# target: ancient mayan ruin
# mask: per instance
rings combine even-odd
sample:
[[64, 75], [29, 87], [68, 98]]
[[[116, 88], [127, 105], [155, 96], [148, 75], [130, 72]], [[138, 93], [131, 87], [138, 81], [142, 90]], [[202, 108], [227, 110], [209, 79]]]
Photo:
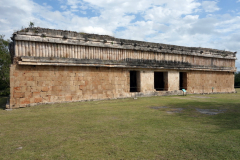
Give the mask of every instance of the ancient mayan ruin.
[[110, 99], [143, 96], [173, 95], [182, 94], [182, 89], [186, 89], [188, 93], [231, 93], [235, 92], [234, 85], [234, 79], [236, 52], [232, 52], [206, 48], [201, 48], [177, 46], [158, 43], [152, 43], [132, 40], [120, 39], [109, 36], [74, 32], [41, 28], [27, 28], [13, 33], [12, 42], [9, 47], [12, 60], [12, 64], [10, 68], [10, 103], [7, 108], [16, 108], [48, 103], [72, 102], [77, 101]]

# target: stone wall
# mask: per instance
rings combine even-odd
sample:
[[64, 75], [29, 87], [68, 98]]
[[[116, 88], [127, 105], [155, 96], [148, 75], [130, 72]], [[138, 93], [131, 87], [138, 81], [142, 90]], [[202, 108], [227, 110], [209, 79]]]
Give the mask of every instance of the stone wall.
[[29, 104], [33, 104], [59, 102], [76, 101], [96, 99], [104, 99], [115, 98], [128, 97], [132, 95], [129, 92], [129, 72], [123, 69], [111, 68], [83, 67], [66, 67], [44, 66], [29, 66], [11, 65], [11, 95], [10, 104], [12, 108], [16, 108], [28, 106]]
[[[154, 88], [154, 71], [145, 70], [140, 72], [141, 76], [140, 84], [141, 88], [141, 92], [147, 93], [148, 92], [154, 92], [157, 90], [155, 89]], [[164, 86], [164, 90], [167, 91], [172, 91], [179, 90], [179, 72], [177, 71], [167, 71], [169, 72], [164, 72], [164, 82], [165, 82]]]
[[[143, 96], [170, 95], [183, 94], [179, 89], [179, 71], [164, 71], [165, 83], [165, 91], [156, 91], [154, 88], [154, 71], [149, 69], [139, 70], [138, 81], [140, 89], [139, 92], [130, 92], [130, 69], [117, 68], [91, 67], [53, 66], [25, 66], [13, 64], [11, 67], [10, 78], [11, 83], [10, 108], [16, 108], [45, 103], [53, 103], [70, 102], [88, 100], [95, 100]], [[186, 75], [187, 81], [187, 93], [193, 93], [234, 92], [234, 74], [230, 72], [214, 72], [192, 71], [188, 71]]]
[[234, 73], [230, 72], [213, 72], [195, 71], [191, 71], [187, 72], [187, 91], [190, 93], [210, 93], [215, 92], [213, 93], [220, 92], [235, 92], [234, 85]]
[[149, 92], [153, 92], [155, 91], [154, 86], [154, 72], [152, 71], [141, 71], [140, 74], [140, 80], [141, 92], [146, 92], [144, 93]]
[[167, 81], [168, 91], [179, 90], [179, 72], [177, 71], [169, 71], [167, 75], [167, 79], [168, 79]]

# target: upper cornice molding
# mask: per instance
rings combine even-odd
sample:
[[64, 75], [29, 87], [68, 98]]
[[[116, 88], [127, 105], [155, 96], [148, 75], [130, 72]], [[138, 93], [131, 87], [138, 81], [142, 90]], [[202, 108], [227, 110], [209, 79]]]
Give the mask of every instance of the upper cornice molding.
[[115, 38], [111, 36], [105, 35], [91, 34], [79, 32], [61, 30], [57, 30], [45, 28], [33, 27], [35, 28], [26, 28], [19, 31], [13, 33], [12, 41], [16, 41], [20, 40], [27, 41], [44, 42], [53, 43], [57, 43], [75, 45], [83, 45], [88, 46], [103, 47], [123, 49], [130, 49], [134, 50], [147, 51], [164, 53], [181, 54], [197, 56], [208, 57], [220, 58], [229, 59], [236, 59], [236, 53], [238, 52], [233, 52], [227, 51], [208, 48], [194, 47], [188, 47], [172, 45], [165, 44], [140, 41], [123, 39]]

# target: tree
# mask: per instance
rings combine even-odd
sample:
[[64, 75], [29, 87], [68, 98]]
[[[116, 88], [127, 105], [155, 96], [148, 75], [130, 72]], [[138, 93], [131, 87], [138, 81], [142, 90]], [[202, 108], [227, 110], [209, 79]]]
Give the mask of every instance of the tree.
[[10, 91], [10, 68], [11, 60], [8, 48], [9, 41], [8, 40], [4, 40], [4, 35], [0, 35], [0, 90], [2, 90], [4, 91], [0, 93], [0, 95], [8, 95]]
[[29, 28], [33, 28], [34, 26], [34, 22], [31, 22], [30, 20], [29, 27]]
[[240, 85], [240, 72], [236, 72], [235, 75], [235, 85], [234, 83], [235, 87], [238, 87], [239, 89]]

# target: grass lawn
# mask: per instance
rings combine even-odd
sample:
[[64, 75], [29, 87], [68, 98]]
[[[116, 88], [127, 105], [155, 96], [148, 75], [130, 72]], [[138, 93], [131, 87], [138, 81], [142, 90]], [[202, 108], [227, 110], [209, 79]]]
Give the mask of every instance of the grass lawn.
[[[193, 95], [182, 96], [154, 97], [131, 99], [123, 99], [104, 101], [97, 101], [44, 105], [7, 111], [0, 108], [0, 159], [12, 160], [13, 159], [218, 159], [240, 159], [240, 93], [235, 94]], [[225, 112], [215, 115], [199, 113], [196, 109], [215, 109]], [[0, 97], [0, 105], [6, 100]]]

